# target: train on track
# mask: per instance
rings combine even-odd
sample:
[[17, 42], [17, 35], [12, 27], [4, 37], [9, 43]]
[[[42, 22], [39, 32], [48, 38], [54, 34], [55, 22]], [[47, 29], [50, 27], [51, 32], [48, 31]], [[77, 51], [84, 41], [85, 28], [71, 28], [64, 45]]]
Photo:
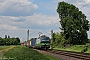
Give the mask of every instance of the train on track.
[[43, 36], [39, 36], [38, 38], [33, 38], [30, 40], [26, 40], [28, 41], [24, 42], [24, 46], [30, 47], [38, 49], [42, 49], [46, 50], [50, 48], [50, 38], [48, 36], [44, 35], [41, 35]]

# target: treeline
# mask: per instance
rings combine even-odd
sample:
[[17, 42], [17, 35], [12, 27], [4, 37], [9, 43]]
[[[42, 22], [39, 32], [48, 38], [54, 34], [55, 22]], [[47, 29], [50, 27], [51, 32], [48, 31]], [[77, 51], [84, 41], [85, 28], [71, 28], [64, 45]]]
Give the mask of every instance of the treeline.
[[19, 45], [20, 43], [20, 39], [18, 37], [14, 38], [16, 37], [10, 38], [10, 36], [7, 37], [7, 35], [5, 35], [5, 38], [0, 37], [0, 45]]

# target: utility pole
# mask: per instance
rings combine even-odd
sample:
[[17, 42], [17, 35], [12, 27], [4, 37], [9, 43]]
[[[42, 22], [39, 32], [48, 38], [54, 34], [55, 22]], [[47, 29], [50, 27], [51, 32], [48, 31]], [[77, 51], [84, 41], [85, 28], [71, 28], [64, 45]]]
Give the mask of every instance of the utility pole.
[[29, 40], [29, 29], [27, 32], [27, 40]]
[[51, 42], [51, 49], [53, 49], [53, 30], [51, 30], [51, 39], [52, 37]]
[[29, 39], [29, 29], [27, 32], [27, 47], [30, 47], [31, 43]]
[[[90, 31], [90, 24], [88, 24], [89, 28], [89, 33]], [[89, 37], [90, 37], [90, 36], [89, 35]]]
[[51, 30], [51, 39], [53, 35], [53, 30]]

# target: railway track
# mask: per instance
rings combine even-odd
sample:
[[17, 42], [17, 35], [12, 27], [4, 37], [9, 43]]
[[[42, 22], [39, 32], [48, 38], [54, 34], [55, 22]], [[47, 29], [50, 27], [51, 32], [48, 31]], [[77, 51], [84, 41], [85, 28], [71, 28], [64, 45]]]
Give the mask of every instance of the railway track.
[[[75, 52], [68, 51], [58, 50], [48, 50], [46, 51], [54, 54], [67, 56], [70, 58], [71, 57], [82, 60], [90, 60], [90, 54], [88, 53]], [[69, 60], [70, 60], [70, 59], [69, 58]], [[72, 59], [71, 58], [71, 60], [72, 60]]]

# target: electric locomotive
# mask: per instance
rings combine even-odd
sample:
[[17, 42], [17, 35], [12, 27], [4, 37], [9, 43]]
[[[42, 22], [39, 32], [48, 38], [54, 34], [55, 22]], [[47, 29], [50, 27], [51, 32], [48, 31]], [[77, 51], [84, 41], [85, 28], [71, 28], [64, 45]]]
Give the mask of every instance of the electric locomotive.
[[46, 49], [50, 48], [50, 38], [44, 35], [40, 36], [36, 39], [36, 47], [38, 48], [48, 50]]

